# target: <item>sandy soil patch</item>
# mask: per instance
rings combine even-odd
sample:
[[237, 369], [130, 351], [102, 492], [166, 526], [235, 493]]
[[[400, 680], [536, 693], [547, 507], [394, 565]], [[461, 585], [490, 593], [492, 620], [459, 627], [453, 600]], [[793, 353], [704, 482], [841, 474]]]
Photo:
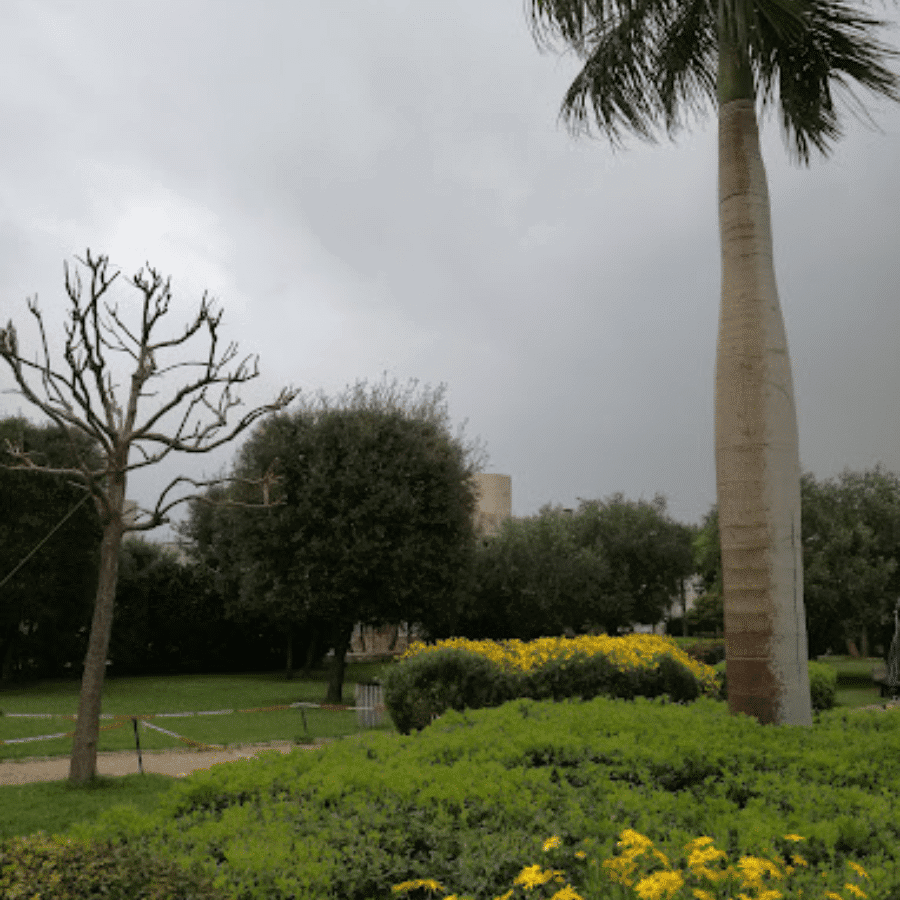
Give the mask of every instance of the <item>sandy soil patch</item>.
[[[264, 751], [276, 750], [284, 754], [299, 747], [292, 742], [274, 742], [269, 744], [229, 748], [222, 750], [184, 750], [143, 752], [142, 757], [143, 771], [173, 776], [182, 776], [198, 770], [244, 758], [252, 757]], [[60, 780], [68, 777], [69, 756], [0, 761], [0, 785], [5, 785]], [[100, 776], [119, 776], [138, 772], [138, 760], [136, 751], [98, 753], [97, 770]]]

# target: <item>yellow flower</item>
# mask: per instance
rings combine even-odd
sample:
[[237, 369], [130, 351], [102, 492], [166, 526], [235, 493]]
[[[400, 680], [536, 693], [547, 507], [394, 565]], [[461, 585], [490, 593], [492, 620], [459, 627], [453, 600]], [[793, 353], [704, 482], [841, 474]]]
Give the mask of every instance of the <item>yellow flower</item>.
[[617, 846], [636, 855], [639, 855], [653, 847], [653, 842], [647, 837], [632, 829], [626, 829], [621, 832]]
[[799, 842], [805, 839], [801, 836], [792, 833], [784, 835], [784, 839], [794, 842]]
[[845, 900], [841, 895], [836, 893], [832, 891], [826, 891], [823, 896], [824, 900]]
[[608, 871], [611, 880], [629, 887], [633, 882], [631, 877], [637, 866], [632, 856], [621, 856], [606, 860], [602, 864], [604, 869]]
[[514, 892], [514, 889], [509, 890], [493, 900], [510, 900]]
[[584, 900], [570, 885], [567, 885], [552, 895], [551, 900]]
[[433, 892], [439, 891], [443, 893], [445, 889], [440, 883], [433, 879], [415, 879], [392, 886], [392, 891], [396, 893], [406, 893], [421, 888], [425, 888]]
[[562, 873], [556, 870], [542, 870], [540, 866], [536, 864], [524, 868], [514, 880], [514, 884], [521, 885], [527, 890], [543, 885], [550, 881], [556, 876], [562, 875]]
[[791, 859], [795, 866], [808, 867], [808, 862], [801, 856], [797, 854], [792, 854]]
[[587, 856], [587, 853], [583, 850], [579, 850], [574, 853], [576, 858], [584, 860]]
[[869, 875], [863, 867], [854, 861], [848, 859], [847, 863], [850, 868], [860, 876], [865, 878], [870, 879]]
[[705, 890], [701, 889], [694, 889], [693, 896], [698, 900], [716, 900], [715, 896], [711, 893]]
[[867, 894], [864, 892], [856, 885], [848, 882], [844, 884], [844, 889], [847, 890], [855, 896], [863, 899], [867, 898]]
[[635, 886], [635, 891], [642, 900], [668, 900], [674, 896], [684, 884], [684, 880], [680, 873], [674, 872], [656, 872], [640, 880]]
[[547, 839], [544, 843], [542, 848], [543, 852], [547, 852], [557, 848], [562, 844], [561, 837], [554, 835]]
[[775, 863], [768, 859], [760, 857], [745, 856], [740, 858], [737, 865], [740, 872], [744, 887], [762, 887], [764, 878], [768, 875], [776, 879], [781, 879], [782, 874]]

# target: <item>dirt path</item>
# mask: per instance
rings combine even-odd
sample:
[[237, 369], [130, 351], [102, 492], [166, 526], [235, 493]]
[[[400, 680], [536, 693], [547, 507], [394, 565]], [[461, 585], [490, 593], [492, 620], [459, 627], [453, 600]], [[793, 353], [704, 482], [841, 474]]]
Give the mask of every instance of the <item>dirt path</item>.
[[[142, 756], [143, 771], [173, 776], [181, 776], [219, 764], [254, 756], [263, 751], [274, 750], [285, 753], [299, 746], [290, 742], [275, 742], [264, 745], [253, 745], [217, 750], [196, 751], [192, 750], [158, 751], [144, 752]], [[68, 777], [69, 756], [0, 761], [0, 785], [23, 784], [32, 782], [61, 780]], [[138, 759], [135, 751], [98, 753], [97, 769], [98, 775], [111, 776], [138, 773]]]

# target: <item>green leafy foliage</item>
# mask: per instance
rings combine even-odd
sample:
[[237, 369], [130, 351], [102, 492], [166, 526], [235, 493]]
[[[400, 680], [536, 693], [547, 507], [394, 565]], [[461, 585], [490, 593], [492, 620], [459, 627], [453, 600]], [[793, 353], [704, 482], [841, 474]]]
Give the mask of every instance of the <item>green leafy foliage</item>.
[[825, 664], [814, 662], [809, 662], [808, 667], [813, 712], [820, 712], [834, 708], [836, 702], [837, 680], [837, 672], [831, 667]]
[[163, 859], [120, 844], [91, 843], [38, 834], [0, 841], [0, 895], [7, 900], [88, 900], [95, 897], [118, 898], [132, 900], [218, 900], [230, 896], [212, 887], [210, 877], [197, 875]]
[[641, 698], [631, 702], [598, 697], [590, 701], [537, 702], [520, 698], [493, 709], [450, 711], [413, 736], [367, 734], [314, 751], [264, 757], [213, 768], [176, 783], [155, 812], [112, 811], [74, 834], [158, 853], [187, 869], [196, 863], [222, 888], [243, 900], [302, 900], [332, 896], [353, 900], [390, 896], [392, 884], [430, 877], [468, 896], [489, 897], [504, 893], [524, 864], [537, 861], [545, 838], [557, 834], [568, 848], [589, 840], [599, 857], [610, 856], [623, 828], [638, 829], [675, 860], [689, 841], [706, 834], [733, 859], [783, 845], [785, 834], [803, 835], [802, 851], [814, 880], [855, 860], [873, 876], [870, 899], [886, 900], [900, 893], [900, 874], [893, 860], [900, 834], [894, 809], [900, 778], [895, 749], [900, 738], [900, 717], [872, 712], [824, 712], [813, 728], [765, 728], [746, 716], [730, 716], [723, 704], [704, 698], [688, 706]]
[[[0, 581], [12, 575], [0, 589], [0, 677], [4, 679], [58, 676], [80, 665], [84, 652], [92, 598], [96, 587], [98, 550], [102, 533], [94, 502], [64, 477], [2, 467], [21, 464], [7, 451], [6, 441], [28, 455], [33, 464], [60, 467], [72, 466], [79, 453], [91, 460], [97, 455], [91, 443], [75, 432], [67, 433], [54, 425], [39, 426], [19, 417], [0, 420]], [[12, 574], [37, 547], [37, 552]]]

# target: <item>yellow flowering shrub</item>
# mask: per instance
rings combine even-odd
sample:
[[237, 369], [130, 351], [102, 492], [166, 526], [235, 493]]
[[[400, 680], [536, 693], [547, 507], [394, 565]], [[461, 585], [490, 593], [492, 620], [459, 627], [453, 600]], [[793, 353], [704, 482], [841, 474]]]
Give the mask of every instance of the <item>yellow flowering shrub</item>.
[[[784, 861], [790, 857], [789, 843], [802, 841], [803, 837], [793, 834], [784, 835], [785, 846], [780, 853], [770, 850], [768, 856], [741, 856], [734, 865], [728, 863], [727, 854], [717, 848], [712, 837], [701, 836], [685, 845], [677, 866], [646, 836], [632, 829], [621, 831], [612, 856], [598, 861], [582, 848], [569, 855], [568, 865], [581, 870], [581, 877], [572, 878], [563, 870], [537, 863], [525, 866], [513, 880], [513, 888], [490, 900], [856, 900], [867, 900], [868, 895], [859, 883], [871, 879], [864, 868], [854, 861], [847, 861], [848, 874], [821, 872], [826, 879], [831, 874], [836, 885], [811, 887], [804, 871]], [[444, 890], [436, 881], [429, 879], [395, 885], [394, 892], [407, 892], [415, 888], [427, 888], [429, 896], [441, 896], [436, 892]], [[562, 839], [554, 834], [543, 843], [542, 852], [554, 854], [557, 863], [566, 853]], [[444, 893], [441, 900], [474, 900]], [[581, 888], [574, 887], [572, 881], [580, 882]]]
[[636, 670], [656, 667], [665, 656], [680, 663], [696, 677], [703, 693], [712, 696], [717, 695], [718, 687], [714, 668], [694, 659], [669, 638], [650, 634], [632, 634], [619, 637], [604, 635], [585, 635], [572, 638], [561, 637], [543, 638], [527, 642], [516, 639], [500, 641], [453, 638], [431, 644], [414, 642], [400, 658], [405, 659], [444, 649], [463, 650], [486, 658], [506, 671], [531, 672], [551, 663], [573, 659], [579, 656], [590, 657], [601, 655], [619, 668]]

